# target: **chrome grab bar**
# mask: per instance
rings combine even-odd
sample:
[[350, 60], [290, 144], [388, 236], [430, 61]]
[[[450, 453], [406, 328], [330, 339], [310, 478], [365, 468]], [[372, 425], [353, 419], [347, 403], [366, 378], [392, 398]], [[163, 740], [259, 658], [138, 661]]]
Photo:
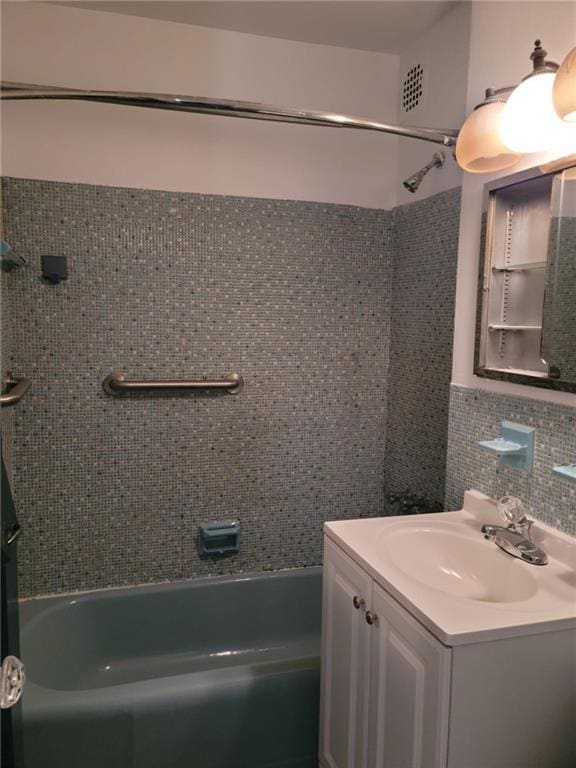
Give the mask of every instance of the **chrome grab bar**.
[[7, 372], [2, 383], [6, 386], [6, 391], [0, 395], [0, 403], [1, 407], [5, 407], [17, 404], [26, 393], [31, 385], [31, 380], [25, 377], [15, 378], [11, 372]]
[[103, 382], [103, 390], [110, 395], [117, 396], [125, 392], [138, 391], [154, 391], [200, 389], [220, 389], [232, 394], [239, 394], [245, 384], [242, 376], [236, 373], [232, 373], [222, 380], [127, 380], [123, 373], [113, 372], [106, 377]]

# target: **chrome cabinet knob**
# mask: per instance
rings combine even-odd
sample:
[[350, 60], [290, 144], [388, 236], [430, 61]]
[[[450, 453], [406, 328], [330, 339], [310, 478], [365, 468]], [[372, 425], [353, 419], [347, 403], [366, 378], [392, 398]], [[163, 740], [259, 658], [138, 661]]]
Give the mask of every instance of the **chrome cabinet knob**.
[[374, 613], [368, 610], [365, 615], [366, 621], [371, 626], [377, 623], [378, 619], [377, 615]]
[[356, 595], [353, 598], [353, 605], [355, 609], [362, 609], [362, 611], [365, 607], [365, 600]]

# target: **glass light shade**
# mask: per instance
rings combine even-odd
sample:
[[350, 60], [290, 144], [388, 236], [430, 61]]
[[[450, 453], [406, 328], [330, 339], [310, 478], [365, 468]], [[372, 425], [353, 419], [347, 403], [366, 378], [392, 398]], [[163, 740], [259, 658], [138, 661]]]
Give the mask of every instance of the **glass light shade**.
[[571, 50], [562, 63], [556, 75], [553, 88], [553, 101], [555, 110], [559, 117], [565, 121], [570, 122], [576, 122], [576, 47]]
[[511, 167], [518, 162], [520, 155], [516, 152], [512, 151], [503, 144], [500, 134], [500, 122], [505, 104], [501, 102], [492, 102], [479, 107], [470, 114], [461, 129], [456, 143], [456, 159], [461, 168], [472, 173], [483, 173], [499, 171]]
[[502, 113], [501, 128], [501, 136], [503, 143], [513, 151], [524, 153], [531, 153], [549, 150], [562, 154], [576, 151], [576, 127], [561, 120], [554, 109], [552, 95], [555, 73], [545, 72], [530, 77], [522, 82], [511, 94]]

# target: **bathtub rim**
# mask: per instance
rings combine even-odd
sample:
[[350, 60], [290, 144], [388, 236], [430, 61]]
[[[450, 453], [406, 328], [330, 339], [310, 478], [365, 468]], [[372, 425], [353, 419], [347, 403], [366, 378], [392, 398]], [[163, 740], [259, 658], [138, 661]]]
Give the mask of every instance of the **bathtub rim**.
[[281, 569], [258, 571], [249, 571], [226, 574], [195, 576], [174, 580], [169, 580], [137, 583], [138, 584], [101, 587], [94, 589], [52, 593], [23, 597], [18, 600], [19, 607], [27, 612], [31, 604], [36, 604], [43, 601], [57, 601], [69, 598], [75, 599], [99, 595], [103, 596], [112, 594], [127, 593], [135, 589], [152, 592], [159, 592], [169, 589], [184, 589], [185, 587], [232, 582], [257, 581], [267, 578], [274, 579], [283, 577], [288, 578], [301, 578], [307, 575], [322, 574], [323, 564], [309, 566], [298, 566]]

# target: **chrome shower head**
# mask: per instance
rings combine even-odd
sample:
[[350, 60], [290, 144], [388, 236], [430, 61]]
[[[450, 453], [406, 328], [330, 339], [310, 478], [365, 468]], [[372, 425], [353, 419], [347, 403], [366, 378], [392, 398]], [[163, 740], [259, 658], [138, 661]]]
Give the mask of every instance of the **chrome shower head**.
[[403, 185], [409, 192], [414, 193], [416, 192], [425, 176], [433, 167], [443, 167], [445, 160], [445, 152], [434, 153], [432, 160], [421, 169], [411, 176], [403, 181]]

